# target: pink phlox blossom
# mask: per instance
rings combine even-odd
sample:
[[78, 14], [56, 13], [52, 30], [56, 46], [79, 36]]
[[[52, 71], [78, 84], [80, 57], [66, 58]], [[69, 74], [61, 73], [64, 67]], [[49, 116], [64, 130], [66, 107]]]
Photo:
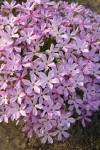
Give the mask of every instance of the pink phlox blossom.
[[12, 121], [17, 120], [22, 116], [26, 116], [25, 107], [27, 106], [23, 104], [24, 105], [19, 106], [19, 103], [18, 105], [15, 101], [15, 103], [11, 103], [10, 109], [8, 111], [8, 115], [12, 116], [11, 117], [11, 119]]
[[50, 54], [48, 59], [47, 56], [44, 54], [40, 54], [39, 56], [42, 60], [42, 62], [40, 62], [40, 65], [42, 65], [46, 71], [50, 68], [48, 67], [54, 67], [55, 65], [54, 61], [53, 63], [54, 57], [51, 55]]
[[8, 117], [9, 119], [10, 115], [8, 115], [8, 109], [3, 107], [4, 106], [0, 107], [0, 122], [2, 122], [4, 120], [5, 123], [8, 123]]
[[73, 95], [70, 99], [69, 97], [68, 104], [70, 105], [69, 108], [70, 111], [74, 109], [75, 108], [77, 113], [78, 113], [80, 116], [81, 112], [79, 108], [80, 106], [83, 102], [83, 100], [79, 97], [78, 97], [75, 95]]
[[52, 69], [50, 72], [49, 70], [48, 77], [45, 73], [41, 72], [40, 71], [39, 75], [41, 79], [40, 83], [41, 81], [41, 86], [46, 87], [46, 85], [51, 89], [53, 89], [53, 84], [59, 83], [59, 82], [58, 78], [54, 77], [54, 72]]
[[43, 111], [44, 110], [42, 114], [43, 117], [45, 114], [49, 114], [47, 115], [51, 118], [54, 116], [52, 115], [56, 116], [54, 115], [60, 116], [60, 114], [61, 114], [59, 109], [61, 108], [61, 104], [59, 103], [58, 102], [55, 106], [54, 103], [52, 100], [51, 100], [47, 101], [47, 102], [46, 106], [43, 107]]
[[91, 119], [89, 117], [91, 116], [91, 112], [89, 111], [85, 112], [84, 110], [81, 115], [81, 116], [78, 117], [77, 120], [82, 120], [82, 124], [84, 128], [86, 125], [86, 121], [91, 122]]
[[72, 117], [70, 116], [72, 115], [71, 112], [67, 112], [69, 113], [62, 114], [60, 118], [61, 122], [60, 124], [59, 122], [59, 126], [64, 126], [64, 125], [69, 128], [71, 123], [74, 123], [75, 121], [76, 120]]
[[80, 38], [76, 38], [76, 40], [74, 44], [73, 45], [74, 48], [77, 52], [79, 55], [82, 51], [84, 53], [85, 52], [89, 52], [88, 42], [85, 41], [87, 40], [81, 40]]
[[0, 90], [5, 90], [7, 88], [8, 84], [8, 78], [6, 74], [4, 75], [6, 76], [0, 76]]
[[70, 137], [69, 136], [68, 132], [67, 134], [68, 127], [67, 126], [61, 127], [63, 126], [59, 126], [58, 129], [59, 130], [56, 130], [53, 134], [54, 136], [58, 135], [58, 141], [61, 141], [63, 136], [66, 138]]
[[68, 61], [68, 62], [65, 66], [66, 70], [66, 74], [69, 75], [70, 75], [70, 74], [74, 76], [75, 75], [79, 73], [80, 72], [78, 68], [76, 67], [79, 66], [75, 63], [74, 62], [72, 58], [71, 57]]
[[55, 119], [51, 119], [49, 116], [45, 115], [43, 119], [42, 117], [39, 121], [42, 125], [43, 123], [46, 130], [51, 130], [52, 128], [53, 127], [57, 125], [56, 120]]
[[20, 37], [19, 36], [17, 32], [18, 31], [18, 27], [16, 26], [13, 27], [13, 30], [8, 24], [5, 28], [5, 29], [9, 35], [9, 37], [16, 38]]
[[8, 93], [4, 91], [0, 91], [0, 105], [1, 107], [4, 103], [5, 105], [8, 104]]
[[60, 91], [63, 91], [60, 93], [63, 93], [66, 98], [68, 96], [71, 91], [72, 93], [75, 92], [75, 85], [74, 87], [73, 82], [70, 82], [70, 80], [67, 81], [63, 79], [62, 81], [62, 85], [59, 86], [57, 90], [59, 94]]
[[53, 140], [51, 136], [52, 136], [52, 133], [50, 133], [47, 131], [46, 133], [42, 134], [38, 134], [39, 137], [43, 137], [41, 141], [42, 141], [43, 145], [44, 144], [47, 142], [51, 144], [53, 143]]
[[41, 104], [45, 103], [44, 102], [44, 100], [49, 101], [47, 100], [51, 100], [51, 96], [50, 98], [48, 87], [47, 89], [46, 87], [44, 91], [41, 87], [40, 92], [38, 96], [40, 105]]
[[22, 82], [25, 83], [23, 84], [28, 86], [28, 91], [29, 89], [31, 93], [33, 90], [37, 93], [40, 93], [40, 86], [41, 84], [39, 80], [37, 80], [37, 78], [33, 71], [31, 71], [30, 75], [31, 81], [30, 81], [26, 79], [22, 79]]
[[18, 83], [15, 87], [15, 89], [11, 90], [9, 90], [9, 92], [11, 96], [10, 103], [12, 103], [17, 102], [20, 106], [22, 103], [22, 101], [25, 96], [25, 94], [22, 90], [19, 84]]
[[60, 50], [57, 48], [55, 48], [54, 44], [51, 44], [50, 49], [46, 50], [47, 54], [50, 56], [55, 57], [53, 58], [59, 57], [58, 51]]
[[95, 87], [88, 83], [86, 87], [87, 88], [83, 88], [84, 93], [84, 97], [88, 97], [86, 98], [91, 99], [93, 95], [94, 96], [96, 93]]
[[43, 107], [43, 105], [38, 103], [38, 101], [37, 96], [33, 95], [31, 98], [31, 102], [29, 98], [29, 100], [26, 100], [26, 102], [28, 105], [28, 107], [26, 109], [26, 113], [31, 113], [35, 116], [39, 115], [38, 114], [38, 109], [42, 109]]
[[75, 75], [73, 78], [68, 79], [73, 83], [74, 88], [75, 87], [85, 86], [84, 85], [84, 76], [80, 74]]
[[15, 122], [17, 124], [22, 122], [22, 131], [27, 132], [28, 138], [32, 138], [35, 134], [42, 139], [42, 144], [47, 142], [52, 144], [55, 136], [57, 136], [59, 142], [63, 137], [67, 138], [69, 137], [68, 130], [78, 119], [85, 128], [87, 120], [90, 123], [92, 114], [100, 109], [100, 66], [99, 62], [100, 58], [100, 15], [92, 11], [77, 3], [70, 3], [61, 1], [57, 2], [52, 2], [49, 0], [28, 0], [18, 5], [15, 0], [10, 2], [4, 1], [0, 9], [0, 122], [8, 123], [10, 120]]
[[21, 36], [20, 38], [20, 42], [26, 41], [28, 44], [31, 44], [32, 41], [38, 39], [39, 37], [39, 35], [34, 34], [33, 36], [33, 29], [30, 28], [30, 30], [29, 28], [27, 32], [23, 31], [20, 32]]

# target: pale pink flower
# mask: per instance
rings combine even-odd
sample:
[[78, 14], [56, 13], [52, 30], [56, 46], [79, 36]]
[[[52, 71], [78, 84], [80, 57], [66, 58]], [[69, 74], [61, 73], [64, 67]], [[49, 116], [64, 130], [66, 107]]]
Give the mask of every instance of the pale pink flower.
[[27, 32], [23, 31], [20, 32], [21, 36], [23, 36], [19, 39], [21, 42], [25, 41], [29, 44], [31, 44], [31, 42], [39, 38], [39, 35], [34, 35], [33, 33], [33, 29], [30, 28], [30, 30], [29, 28]]
[[39, 57], [43, 59], [41, 60], [44, 62], [40, 62], [40, 66], [41, 64], [43, 66], [45, 70], [48, 70], [51, 66], [51, 68], [55, 66], [55, 65], [54, 61], [53, 63], [54, 57], [51, 55], [50, 54], [48, 59], [47, 56], [44, 54], [39, 54]]
[[36, 96], [35, 95], [31, 98], [31, 102], [30, 99], [25, 102], [29, 105], [28, 106], [26, 109], [26, 113], [31, 113], [35, 116], [39, 115], [38, 114], [38, 109], [42, 109], [43, 108], [42, 104], [38, 104], [38, 101]]
[[82, 40], [78, 38], [76, 38], [76, 42], [73, 46], [75, 50], [76, 48], [76, 50], [79, 55], [82, 51], [84, 53], [85, 52], [89, 52], [88, 42], [87, 44], [86, 40]]
[[53, 143], [53, 139], [51, 137], [52, 134], [47, 132], [48, 133], [46, 133], [43, 135], [41, 135], [45, 137], [42, 138], [42, 143], [45, 144], [47, 142], [51, 144]]
[[59, 125], [58, 130], [56, 130], [53, 134], [54, 136], [58, 135], [58, 141], [61, 141], [63, 136], [66, 138], [70, 137], [68, 136], [70, 135], [66, 132], [68, 129], [69, 128], [60, 126]]
[[45, 75], [47, 74], [40, 72], [39, 75], [41, 79], [41, 86], [45, 87], [47, 84], [50, 89], [53, 89], [53, 84], [59, 83], [59, 80], [58, 79], [54, 77], [54, 71], [52, 69], [48, 74], [48, 76]]
[[71, 112], [67, 112], [69, 113], [62, 114], [60, 118], [61, 119], [61, 123], [59, 123], [59, 126], [64, 126], [64, 125], [69, 128], [71, 123], [73, 123], [71, 124], [75, 123], [75, 119], [72, 117], [70, 116], [72, 115]]
[[22, 81], [24, 84], [25, 85], [29, 86], [28, 89], [31, 93], [33, 90], [37, 93], [40, 93], [40, 85], [41, 85], [39, 80], [37, 80], [37, 78], [35, 74], [33, 73], [35, 72], [31, 72], [30, 76], [31, 80], [32, 81], [30, 81], [26, 79], [22, 79]]

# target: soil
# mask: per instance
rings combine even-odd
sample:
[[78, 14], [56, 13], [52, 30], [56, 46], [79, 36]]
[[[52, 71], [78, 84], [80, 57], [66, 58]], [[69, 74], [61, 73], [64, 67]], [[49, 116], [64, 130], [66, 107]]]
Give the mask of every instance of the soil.
[[[20, 126], [16, 126], [15, 123], [10, 122], [10, 123], [7, 124], [3, 123], [0, 124], [0, 150], [100, 150], [100, 112], [99, 112], [94, 115], [93, 114], [92, 123], [88, 124], [86, 128], [82, 128], [80, 124], [76, 124], [70, 131], [71, 136], [70, 137], [67, 141], [67, 139], [64, 139], [60, 142], [59, 143], [55, 141], [53, 145], [47, 144], [42, 145], [40, 141], [41, 140], [34, 136], [32, 139], [28, 139], [26, 135], [26, 134], [21, 132], [21, 128]], [[88, 8], [92, 9], [92, 10], [97, 12], [100, 13], [100, 0], [67, 0], [71, 3], [72, 2], [77, 2], [84, 5]], [[20, 0], [19, 0], [20, 2], [22, 1]], [[1, 0], [0, 1], [1, 3]]]

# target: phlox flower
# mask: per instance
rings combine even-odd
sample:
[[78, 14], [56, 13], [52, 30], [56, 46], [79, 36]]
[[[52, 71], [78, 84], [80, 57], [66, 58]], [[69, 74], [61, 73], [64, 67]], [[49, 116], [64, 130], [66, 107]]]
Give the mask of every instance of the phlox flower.
[[86, 121], [91, 122], [91, 119], [88, 117], [91, 116], [91, 112], [90, 111], [84, 112], [86, 111], [83, 111], [81, 116], [78, 117], [77, 120], [80, 120], [81, 118], [83, 127], [87, 126], [86, 125]]
[[58, 29], [58, 26], [54, 26], [54, 28], [52, 30], [50, 34], [55, 37], [57, 42], [61, 40], [59, 39], [65, 38], [63, 39], [67, 39], [67, 35], [65, 33], [66, 28], [64, 27], [60, 27], [62, 28]]
[[77, 113], [80, 114], [81, 114], [81, 112], [79, 108], [82, 103], [83, 105], [83, 102], [81, 98], [76, 96], [77, 95], [73, 95], [70, 99], [69, 97], [68, 104], [70, 104], [69, 109], [69, 110], [73, 110], [75, 108]]
[[1, 90], [5, 90], [7, 88], [8, 84], [7, 85], [8, 81], [7, 75], [4, 76], [0, 76], [0, 88]]
[[46, 87], [44, 91], [41, 87], [40, 89], [40, 92], [38, 96], [39, 100], [39, 103], [42, 104], [43, 104], [44, 100], [49, 101], [47, 100], [51, 100], [51, 98], [49, 94], [48, 94], [49, 92], [48, 87], [47, 89]]
[[80, 72], [78, 68], [77, 69], [77, 64], [75, 63], [74, 62], [72, 58], [71, 57], [68, 61], [67, 65], [65, 61], [66, 74], [68, 75], [72, 74], [70, 75], [75, 75], [79, 73]]
[[83, 88], [84, 93], [84, 97], [88, 97], [86, 98], [91, 99], [93, 95], [95, 95], [96, 94], [95, 87], [90, 84], [87, 84], [86, 88]]
[[10, 107], [11, 109], [8, 110], [8, 115], [12, 117], [11, 118], [12, 121], [17, 120], [21, 117], [19, 116], [26, 116], [25, 107], [27, 106], [25, 105], [18, 106], [20, 105], [18, 104], [15, 102], [16, 103], [12, 103]]
[[16, 1], [12, 0], [10, 4], [6, 1], [3, 2], [3, 3], [6, 8], [6, 9], [10, 10], [9, 9], [11, 10], [15, 8], [16, 6]]
[[34, 133], [41, 138], [42, 144], [47, 142], [52, 144], [55, 138], [53, 137], [57, 136], [59, 142], [63, 137], [68, 138], [69, 136], [68, 129], [79, 119], [84, 128], [86, 125], [86, 121], [90, 122], [93, 112], [99, 111], [100, 107], [100, 62], [99, 64], [100, 56], [100, 15], [92, 11], [77, 3], [70, 3], [61, 1], [57, 2], [52, 2], [48, 0], [28, 0], [22, 4], [18, 4], [13, 0], [10, 2], [4, 1], [0, 9], [0, 122], [8, 123], [9, 120], [17, 122], [15, 124], [22, 123], [22, 131], [27, 132], [28, 138], [33, 138]]
[[2, 106], [4, 104], [8, 104], [8, 95], [7, 97], [8, 93], [3, 91], [1, 92], [0, 93], [0, 106]]
[[8, 123], [8, 118], [11, 116], [7, 114], [7, 110], [8, 111], [6, 108], [2, 107], [0, 107], [0, 122], [2, 122], [4, 120], [5, 123]]
[[89, 52], [88, 43], [84, 40], [82, 40], [78, 38], [77, 37], [75, 42], [77, 43], [73, 44], [74, 48], [74, 50], [75, 48], [77, 52], [79, 55], [82, 51], [84, 53], [85, 52]]
[[[41, 135], [43, 136], [42, 141], [43, 144], [47, 142], [51, 144], [53, 143], [53, 141], [52, 136], [51, 138], [52, 133], [47, 133], [49, 132], [45, 133], [43, 134], [45, 135]], [[40, 136], [40, 137], [41, 137], [42, 136]]]
[[39, 57], [44, 61], [39, 64], [42, 65], [46, 71], [50, 68], [48, 67], [54, 67], [55, 65], [54, 61], [53, 63], [54, 57], [51, 55], [50, 54], [48, 59], [47, 60], [47, 56], [43, 54], [40, 54]]
[[30, 75], [31, 81], [30, 83], [30, 81], [26, 79], [22, 79], [22, 81], [24, 84], [25, 85], [29, 86], [28, 89], [31, 93], [33, 90], [37, 93], [40, 93], [40, 86], [41, 84], [39, 80], [38, 81], [36, 76], [32, 71]]
[[33, 31], [30, 27], [30, 30], [29, 28], [27, 32], [23, 31], [20, 32], [21, 36], [20, 40], [19, 38], [20, 42], [25, 41], [29, 44], [31, 44], [32, 40], [35, 40], [39, 38], [39, 35], [33, 35]]
[[9, 38], [10, 37], [18, 38], [19, 37], [18, 33], [15, 33], [18, 31], [18, 27], [16, 26], [12, 27], [14, 28], [12, 30], [11, 28], [8, 24], [5, 28], [8, 34], [9, 34]]
[[20, 87], [20, 85], [16, 85], [15, 89], [11, 90], [9, 90], [10, 95], [11, 93], [11, 97], [10, 101], [11, 103], [16, 102], [21, 105], [23, 99], [25, 95], [25, 94]]
[[71, 80], [65, 81], [67, 80], [62, 80], [62, 85], [58, 87], [57, 91], [59, 92], [60, 90], [62, 94], [63, 93], [66, 98], [69, 94], [69, 92], [75, 92], [75, 88], [73, 84], [71, 83], [74, 83], [69, 81]]
[[76, 88], [78, 86], [83, 86], [84, 84], [84, 76], [82, 75], [76, 75], [72, 78], [70, 78], [70, 80]]
[[45, 116], [38, 121], [42, 124], [44, 124], [44, 126], [46, 130], [50, 129], [51, 130], [53, 126], [56, 126], [57, 124], [56, 120], [55, 119], [51, 119], [50, 117], [46, 115], [47, 116]]
[[9, 13], [8, 19], [6, 16], [3, 21], [3, 25], [8, 25], [9, 23], [9, 26], [14, 27], [16, 19], [18, 19], [11, 13]]
[[58, 135], [58, 141], [61, 141], [63, 136], [66, 138], [70, 137], [69, 136], [69, 134], [65, 131], [68, 130], [68, 129], [69, 128], [60, 126], [59, 125], [58, 130], [56, 130], [53, 134], [54, 136]]
[[37, 99], [37, 98], [34, 94], [32, 98], [31, 96], [31, 102], [29, 98], [29, 100], [26, 100], [26, 103], [29, 105], [26, 109], [26, 113], [31, 113], [35, 116], [37, 116], [38, 112], [37, 108], [38, 109], [42, 109], [43, 108], [42, 104], [38, 104]]
[[62, 126], [67, 125], [65, 126], [69, 128], [70, 127], [70, 123], [74, 123], [75, 121], [75, 119], [71, 117], [71, 113], [69, 111], [68, 113], [62, 114], [60, 118], [61, 119], [61, 123], [60, 121], [59, 126]]
[[[55, 115], [60, 116], [61, 113], [60, 113], [59, 109], [61, 108], [61, 104], [59, 103], [58, 102], [55, 106], [52, 100], [48, 100], [47, 103], [48, 104], [43, 107], [43, 111], [42, 116], [43, 116], [47, 113], [50, 118], [52, 118], [54, 114], [55, 116], [57, 116]], [[48, 106], [49, 104], [49, 108]]]
[[7, 48], [12, 45], [13, 41], [13, 40], [8, 37], [10, 36], [8, 36], [4, 33], [2, 33], [2, 38], [0, 40], [0, 49], [4, 49]]
[[58, 50], [59, 52], [59, 49], [54, 47], [54, 43], [53, 45], [52, 43], [49, 50], [46, 50], [46, 51], [48, 55], [54, 57], [52, 58], [59, 57]]
[[47, 84], [49, 88], [52, 89], [53, 89], [53, 84], [59, 83], [59, 80], [58, 79], [54, 77], [54, 71], [52, 70], [48, 73], [48, 77], [45, 73], [40, 72], [39, 75], [41, 79], [41, 84], [44, 88]]

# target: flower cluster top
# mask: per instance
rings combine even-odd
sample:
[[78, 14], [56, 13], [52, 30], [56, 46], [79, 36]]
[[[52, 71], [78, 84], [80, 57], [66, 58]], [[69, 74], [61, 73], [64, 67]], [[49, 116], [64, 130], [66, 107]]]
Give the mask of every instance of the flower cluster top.
[[85, 121], [90, 121], [90, 117], [92, 113], [99, 110], [100, 102], [100, 61], [100, 17], [97, 13], [85, 8], [84, 6], [73, 3], [69, 4], [66, 2], [52, 2], [48, 0], [27, 0], [27, 3], [17, 4], [14, 0], [9, 4], [6, 0], [1, 7], [0, 12], [0, 122], [5, 121], [7, 124], [9, 119], [16, 122], [21, 121], [23, 125], [22, 131], [27, 131], [30, 138], [35, 134], [42, 138], [42, 143], [47, 143], [45, 142], [53, 143], [53, 138], [57, 135], [58, 141], [62, 139], [63, 135], [66, 139], [69, 135], [67, 131], [72, 123], [73, 125], [77, 120], [81, 120], [83, 126], [85, 126]]

